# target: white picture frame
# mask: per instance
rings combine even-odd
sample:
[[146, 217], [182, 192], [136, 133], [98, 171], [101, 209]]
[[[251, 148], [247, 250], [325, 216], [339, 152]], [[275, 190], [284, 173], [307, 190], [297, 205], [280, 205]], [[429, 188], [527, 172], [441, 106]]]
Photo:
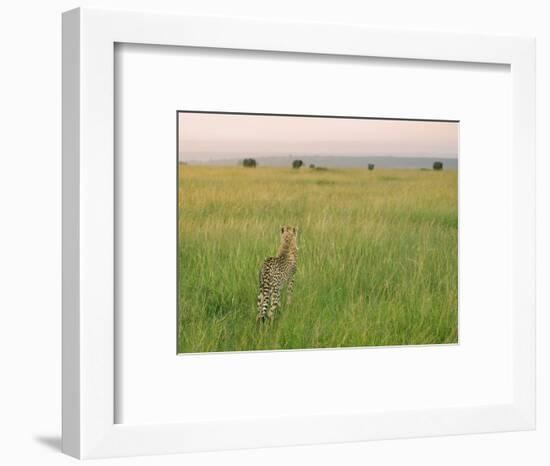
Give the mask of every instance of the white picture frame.
[[[282, 23], [231, 18], [196, 17], [137, 12], [77, 9], [63, 14], [63, 452], [79, 458], [142, 455], [303, 444], [533, 429], [535, 425], [535, 49], [534, 39], [429, 32], [391, 31], [330, 24], [290, 22]], [[511, 384], [513, 395], [509, 403], [371, 413], [330, 413], [313, 416], [302, 415], [252, 419], [226, 419], [203, 422], [183, 419], [177, 423], [135, 425], [115, 423], [115, 250], [114, 97], [114, 50], [118, 43], [143, 44], [285, 52], [303, 54], [388, 58], [510, 65], [511, 80], [512, 122], [511, 187], [508, 202], [514, 225], [510, 240], [510, 251], [512, 263], [509, 296], [512, 313]]]

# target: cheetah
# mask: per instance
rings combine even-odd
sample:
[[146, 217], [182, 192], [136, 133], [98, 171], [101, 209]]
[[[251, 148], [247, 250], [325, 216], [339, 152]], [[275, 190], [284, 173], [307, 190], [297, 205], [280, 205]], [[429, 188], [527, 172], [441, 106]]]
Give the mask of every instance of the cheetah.
[[261, 268], [259, 276], [259, 283], [260, 289], [258, 297], [258, 310], [257, 321], [262, 322], [268, 320], [272, 320], [275, 312], [280, 304], [280, 296], [282, 288], [287, 284], [287, 303], [290, 304], [294, 285], [294, 275], [296, 271], [297, 257], [297, 236], [298, 228], [290, 225], [285, 225], [280, 227], [281, 239], [281, 243], [278, 252], [276, 256], [265, 259]]

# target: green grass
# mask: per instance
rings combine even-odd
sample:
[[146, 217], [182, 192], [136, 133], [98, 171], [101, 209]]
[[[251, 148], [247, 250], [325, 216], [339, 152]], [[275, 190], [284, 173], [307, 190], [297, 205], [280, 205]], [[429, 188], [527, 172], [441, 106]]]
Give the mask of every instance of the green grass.
[[[457, 243], [458, 226], [457, 173], [452, 171], [333, 169], [326, 171], [302, 169], [188, 166], [179, 165], [179, 244], [178, 351], [183, 352], [231, 351], [453, 343], [458, 339], [457, 288], [458, 284]], [[266, 257], [274, 255], [279, 244], [279, 227], [282, 223], [299, 226], [299, 256], [292, 305], [283, 303], [272, 324], [262, 325], [256, 323], [259, 268]]]

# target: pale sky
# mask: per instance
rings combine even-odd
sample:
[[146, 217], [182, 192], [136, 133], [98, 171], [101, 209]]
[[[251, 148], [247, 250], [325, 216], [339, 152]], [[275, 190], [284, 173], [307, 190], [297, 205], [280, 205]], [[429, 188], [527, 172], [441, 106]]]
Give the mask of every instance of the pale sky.
[[259, 157], [273, 155], [380, 155], [406, 157], [438, 157], [456, 158], [458, 154], [458, 138], [459, 124], [454, 122], [440, 122], [330, 118], [219, 114], [179, 113], [179, 146], [180, 160], [232, 159], [238, 157]]

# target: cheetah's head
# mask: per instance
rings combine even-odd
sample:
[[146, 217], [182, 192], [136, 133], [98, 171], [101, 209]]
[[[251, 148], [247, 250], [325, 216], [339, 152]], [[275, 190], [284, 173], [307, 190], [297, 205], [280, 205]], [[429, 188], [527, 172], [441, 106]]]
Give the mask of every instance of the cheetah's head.
[[298, 227], [289, 225], [283, 225], [280, 227], [281, 239], [285, 242], [293, 242], [295, 245], [297, 241]]

